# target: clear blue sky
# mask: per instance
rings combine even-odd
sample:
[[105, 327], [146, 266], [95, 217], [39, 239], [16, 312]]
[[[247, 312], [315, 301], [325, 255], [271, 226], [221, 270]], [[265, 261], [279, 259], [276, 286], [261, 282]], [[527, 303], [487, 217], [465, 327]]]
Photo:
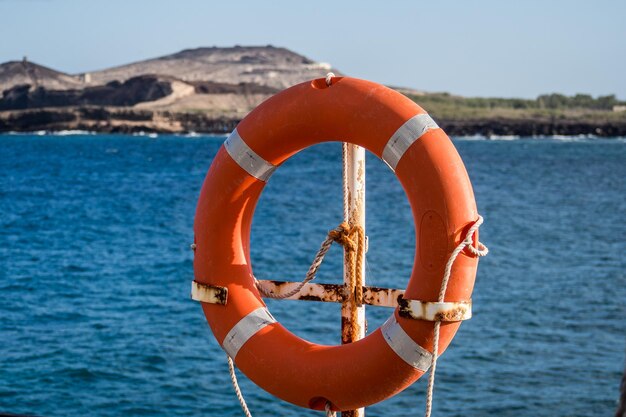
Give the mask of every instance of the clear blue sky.
[[502, 0], [494, 1], [324, 1], [308, 2], [275, 0], [258, 2], [194, 0], [0, 0], [0, 61], [16, 60], [26, 55], [33, 61], [70, 73], [94, 70], [201, 46], [261, 45], [270, 44], [286, 47], [317, 61], [328, 62], [347, 74], [388, 84], [474, 96], [534, 97], [540, 93], [557, 92], [572, 94], [579, 92], [597, 95], [615, 94], [621, 99], [626, 99], [626, 1], [563, 1], [559, 0], [525, 1]]

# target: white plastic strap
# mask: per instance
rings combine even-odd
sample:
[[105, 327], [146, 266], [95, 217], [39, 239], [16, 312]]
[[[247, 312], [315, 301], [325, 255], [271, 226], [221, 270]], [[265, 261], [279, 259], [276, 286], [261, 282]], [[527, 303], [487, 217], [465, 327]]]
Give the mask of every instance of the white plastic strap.
[[383, 151], [382, 158], [385, 163], [394, 171], [402, 157], [409, 147], [429, 130], [439, 128], [435, 121], [427, 114], [418, 114], [406, 121], [392, 136], [387, 143]]
[[392, 350], [403, 360], [412, 367], [425, 372], [429, 369], [432, 359], [432, 354], [428, 351], [413, 341], [409, 335], [404, 331], [397, 321], [395, 315], [392, 315], [381, 327], [382, 334], [385, 340]]
[[252, 150], [241, 137], [236, 128], [224, 143], [224, 147], [229, 154], [238, 165], [251, 175], [260, 180], [266, 182], [277, 167], [264, 159]]
[[234, 359], [241, 348], [252, 336], [265, 327], [276, 322], [276, 320], [265, 307], [260, 307], [242, 318], [227, 334], [222, 343], [222, 347], [230, 357]]

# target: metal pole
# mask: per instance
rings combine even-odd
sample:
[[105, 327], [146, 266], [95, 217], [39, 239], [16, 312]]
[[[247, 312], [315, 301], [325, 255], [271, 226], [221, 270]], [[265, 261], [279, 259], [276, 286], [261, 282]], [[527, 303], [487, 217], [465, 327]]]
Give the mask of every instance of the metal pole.
[[[346, 184], [348, 193], [347, 203], [347, 210], [343, 210], [347, 213], [346, 221], [351, 225], [360, 225], [365, 233], [365, 149], [356, 145], [348, 144], [345, 148], [345, 161], [348, 170], [344, 170], [344, 184]], [[355, 328], [351, 320], [352, 314], [350, 300], [346, 300], [342, 305], [341, 311], [342, 317], [342, 344], [351, 343], [365, 337], [365, 309], [364, 305], [357, 305], [357, 322]], [[341, 412], [342, 417], [365, 417], [364, 407], [359, 409]], [[350, 278], [348, 274], [347, 258], [344, 250], [344, 284], [349, 286]], [[365, 263], [363, 263], [361, 274], [365, 286], [365, 274], [364, 267]], [[358, 330], [353, 334], [352, 329], [354, 328]]]

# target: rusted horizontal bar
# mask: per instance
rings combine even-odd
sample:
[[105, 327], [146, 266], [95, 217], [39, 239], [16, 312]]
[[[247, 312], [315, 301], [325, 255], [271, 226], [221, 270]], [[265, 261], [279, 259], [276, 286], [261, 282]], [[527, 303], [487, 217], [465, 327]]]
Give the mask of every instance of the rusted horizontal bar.
[[[293, 300], [299, 300], [341, 303], [348, 298], [344, 285], [333, 284], [307, 283], [302, 288], [299, 293], [284, 299]], [[397, 307], [399, 298], [404, 294], [404, 290], [368, 286], [364, 286], [362, 304], [387, 307]], [[272, 293], [278, 295], [286, 294], [292, 291], [301, 284], [297, 282], [279, 281], [269, 280], [260, 280], [259, 283], [263, 288]]]
[[[425, 302], [417, 300], [403, 299], [404, 290], [368, 286], [364, 286], [362, 304], [395, 308], [399, 306], [399, 316], [406, 318], [431, 321], [459, 321], [466, 320], [472, 317], [472, 300], [463, 302]], [[348, 298], [345, 285], [314, 283], [307, 283], [302, 288], [300, 292], [284, 299], [341, 303]], [[300, 282], [279, 281], [271, 280], [260, 280], [259, 284], [266, 290], [276, 295], [288, 294], [299, 286]]]
[[225, 305], [227, 302], [228, 292], [228, 288], [199, 283], [196, 281], [192, 281], [191, 298], [196, 301], [213, 304], [218, 304]]
[[431, 321], [441, 321], [445, 322], [452, 321], [460, 321], [472, 318], [472, 300], [464, 302], [427, 302], [416, 300], [408, 300], [401, 297], [398, 301], [400, 307], [399, 314], [401, 317]]
[[[431, 321], [459, 321], [466, 320], [472, 317], [472, 300], [464, 302], [428, 302], [404, 299], [404, 290], [368, 286], [364, 286], [362, 304], [395, 308], [399, 306], [399, 316], [406, 318]], [[345, 286], [336, 284], [306, 283], [302, 288], [300, 292], [284, 299], [341, 303], [348, 298]], [[192, 299], [202, 302], [223, 305], [227, 304], [228, 288], [209, 285], [192, 281]], [[300, 282], [295, 282], [268, 280], [260, 280], [259, 283], [265, 290], [277, 295], [287, 294], [299, 286]]]

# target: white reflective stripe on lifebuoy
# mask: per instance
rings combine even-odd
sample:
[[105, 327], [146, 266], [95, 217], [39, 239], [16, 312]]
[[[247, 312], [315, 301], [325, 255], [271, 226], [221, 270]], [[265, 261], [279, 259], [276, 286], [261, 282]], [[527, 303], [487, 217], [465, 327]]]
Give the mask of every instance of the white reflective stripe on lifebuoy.
[[265, 307], [260, 307], [242, 318], [227, 334], [222, 343], [222, 347], [230, 357], [234, 359], [241, 348], [252, 336], [265, 327], [276, 322], [276, 320]]
[[402, 328], [397, 321], [394, 314], [381, 326], [381, 331], [385, 341], [396, 354], [409, 365], [419, 370], [426, 372], [430, 367], [432, 359], [432, 354], [428, 351], [416, 343], [411, 338]]
[[394, 171], [402, 157], [412, 143], [417, 140], [430, 129], [435, 129], [439, 128], [435, 121], [427, 114], [418, 114], [406, 121], [392, 136], [387, 143], [383, 151], [382, 158], [385, 163]]
[[236, 128], [229, 136], [224, 143], [225, 149], [235, 162], [248, 173], [258, 179], [266, 182], [272, 174], [276, 168], [276, 166], [265, 160], [250, 148], [241, 137]]

